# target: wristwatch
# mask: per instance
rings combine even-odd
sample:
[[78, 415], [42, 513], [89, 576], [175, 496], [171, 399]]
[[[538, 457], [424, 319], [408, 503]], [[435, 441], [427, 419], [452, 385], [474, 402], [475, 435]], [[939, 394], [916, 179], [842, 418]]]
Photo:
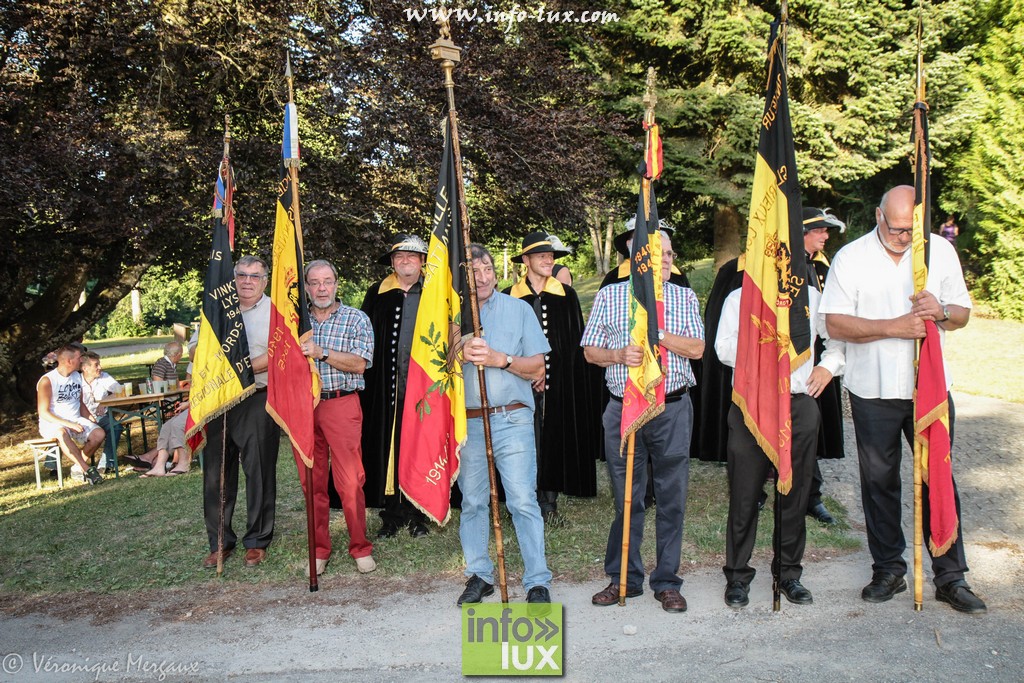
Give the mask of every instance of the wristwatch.
[[658, 331], [658, 339], [659, 341], [663, 341], [665, 337], [665, 331], [660, 329]]
[[329, 357], [329, 350], [325, 348], [323, 354], [320, 359], [323, 362], [327, 362]]
[[942, 306], [942, 310], [944, 317], [936, 321], [936, 322], [940, 323], [948, 321], [950, 318], [950, 314], [948, 309], [946, 306]]
[[513, 361], [513, 356], [507, 354], [506, 357], [506, 364], [500, 369], [504, 370], [508, 369], [511, 365]]

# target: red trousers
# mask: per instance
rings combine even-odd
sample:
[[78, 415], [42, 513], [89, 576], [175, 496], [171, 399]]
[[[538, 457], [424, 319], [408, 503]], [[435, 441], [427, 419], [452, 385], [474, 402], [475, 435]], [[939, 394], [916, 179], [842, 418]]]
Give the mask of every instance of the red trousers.
[[[313, 492], [315, 555], [317, 559], [329, 559], [332, 549], [329, 526], [329, 508], [328, 481], [329, 471], [333, 471], [334, 485], [342, 500], [343, 509], [350, 536], [349, 554], [354, 558], [372, 555], [372, 545], [366, 537], [365, 499], [363, 489], [365, 478], [361, 454], [361, 432], [362, 414], [358, 394], [320, 401], [314, 413]], [[299, 455], [294, 455], [304, 493], [306, 493], [306, 468]]]

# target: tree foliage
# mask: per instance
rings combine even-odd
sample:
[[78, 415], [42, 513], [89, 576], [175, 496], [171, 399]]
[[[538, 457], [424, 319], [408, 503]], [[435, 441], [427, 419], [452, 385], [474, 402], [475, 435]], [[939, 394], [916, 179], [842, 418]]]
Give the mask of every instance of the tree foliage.
[[969, 145], [954, 161], [955, 192], [944, 207], [949, 211], [966, 211], [960, 222], [961, 227], [972, 225], [971, 233], [959, 239], [970, 246], [971, 261], [979, 275], [975, 294], [988, 302], [998, 314], [1024, 320], [1024, 195], [1024, 42], [1024, 3], [1020, 0], [996, 0], [986, 5], [988, 33], [978, 52], [978, 60], [970, 71], [970, 96], [961, 113], [971, 124]]
[[[282, 72], [286, 49], [292, 56], [302, 144], [301, 203], [308, 255], [334, 259], [353, 280], [367, 275], [394, 230], [423, 233], [429, 221], [440, 150], [440, 121], [446, 110], [441, 72], [425, 52], [438, 33], [434, 23], [409, 21], [398, 1], [282, 2], [196, 0], [187, 3], [132, 0], [115, 4], [94, 0], [21, 3], [1, 0], [0, 22], [0, 235], [11, 247], [0, 259], [0, 286], [12, 294], [0, 306], [0, 377], [15, 377], [23, 399], [32, 397], [41, 354], [80, 335], [109, 312], [153, 263], [176, 264], [179, 273], [205, 266], [212, 184], [220, 153], [224, 114], [231, 114], [236, 177], [237, 251], [266, 254], [273, 226], [285, 84]], [[539, 224], [579, 231], [609, 172], [606, 152], [591, 141], [616, 124], [585, 105], [591, 76], [573, 67], [555, 25], [526, 26], [508, 35], [493, 24], [453, 26], [456, 41], [468, 46], [456, 77], [475, 235], [520, 234]], [[0, 382], [0, 401], [10, 403], [14, 388]], [[75, 307], [88, 282], [95, 282], [83, 305]]]

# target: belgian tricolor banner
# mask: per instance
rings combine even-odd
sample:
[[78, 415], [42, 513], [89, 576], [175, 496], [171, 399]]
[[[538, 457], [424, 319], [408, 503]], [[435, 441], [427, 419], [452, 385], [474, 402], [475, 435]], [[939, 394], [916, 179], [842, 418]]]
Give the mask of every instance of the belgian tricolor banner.
[[289, 436], [294, 450], [308, 467], [312, 467], [314, 435], [313, 412], [320, 395], [320, 378], [314, 361], [302, 353], [301, 344], [312, 335], [303, 276], [303, 248], [298, 199], [298, 160], [299, 156], [296, 107], [290, 101], [286, 106], [273, 252], [271, 291], [271, 316], [270, 320], [267, 411]]
[[444, 525], [450, 517], [450, 490], [459, 472], [460, 452], [467, 435], [464, 383], [460, 361], [452, 354], [453, 343], [460, 336], [463, 324], [470, 326], [467, 272], [461, 222], [457, 204], [457, 178], [450, 119], [446, 119], [444, 130], [444, 147], [435, 202], [433, 223], [424, 270], [424, 281], [415, 325], [402, 422], [401, 449], [399, 460], [399, 485], [402, 492], [411, 502], [434, 522]]
[[806, 259], [803, 252], [802, 211], [788, 101], [784, 30], [786, 25], [772, 22], [767, 65], [768, 75], [750, 207], [740, 310], [740, 323], [734, 380], [733, 399], [742, 411], [746, 425], [778, 471], [777, 488], [784, 495], [792, 486], [791, 450], [792, 446], [790, 384], [791, 372], [811, 358]]
[[192, 452], [199, 450], [205, 442], [203, 427], [209, 421], [225, 412], [255, 391], [254, 373], [249, 362], [249, 349], [235, 285], [230, 236], [233, 232], [234, 216], [232, 205], [233, 177], [228, 154], [229, 135], [225, 133], [225, 155], [220, 165], [214, 193], [212, 243], [202, 301], [199, 335], [193, 365], [189, 412], [186, 422], [186, 435]]
[[[630, 253], [629, 316], [630, 344], [642, 348], [643, 358], [639, 366], [629, 368], [622, 403], [620, 455], [626, 447], [629, 437], [665, 410], [664, 353], [660, 345], [659, 332], [665, 325], [661, 255], [662, 249], [656, 198], [645, 163]], [[661, 148], [657, 125], [653, 125], [648, 130], [648, 149]]]
[[[958, 523], [952, 477], [949, 411], [942, 350], [938, 329], [933, 321], [925, 321], [926, 336], [921, 345], [915, 394], [915, 439], [919, 445], [923, 481], [928, 487], [930, 537], [927, 541], [933, 557], [945, 554], [956, 540]], [[928, 136], [927, 105], [920, 99], [915, 103], [913, 138], [915, 153], [915, 203], [913, 219], [912, 252], [915, 293], [927, 289], [931, 216], [930, 207], [930, 152]]]

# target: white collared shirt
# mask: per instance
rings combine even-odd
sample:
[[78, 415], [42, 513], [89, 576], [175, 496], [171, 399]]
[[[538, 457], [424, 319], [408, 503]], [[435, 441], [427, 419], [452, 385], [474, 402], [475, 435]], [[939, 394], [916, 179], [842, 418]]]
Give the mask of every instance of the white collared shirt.
[[[825, 339], [825, 350], [817, 366], [811, 362], [805, 362], [791, 372], [791, 394], [807, 394], [807, 382], [814, 367], [819, 366], [829, 371], [834, 377], [842, 374], [844, 367], [844, 342], [828, 339], [823, 320], [816, 315], [821, 296], [815, 287], [808, 287], [810, 319], [817, 322], [812, 331], [810, 346], [813, 352], [815, 340], [820, 337]], [[741, 288], [736, 288], [724, 302], [715, 343], [715, 350], [722, 363], [730, 367], [735, 367], [738, 343]]]
[[[833, 260], [819, 309], [819, 315], [840, 314], [875, 320], [892, 319], [910, 313], [912, 306], [910, 297], [914, 293], [911, 250], [907, 250], [896, 264], [880, 241], [876, 229], [842, 248]], [[843, 383], [850, 392], [861, 398], [912, 399], [915, 385], [915, 340], [889, 338], [865, 343], [846, 343], [847, 372]], [[952, 304], [970, 309], [972, 305], [954, 247], [934, 234], [930, 242], [930, 265], [926, 289], [934, 295], [942, 305]], [[948, 390], [952, 383], [948, 365], [944, 363]], [[944, 345], [944, 331], [939, 327], [940, 340]]]

